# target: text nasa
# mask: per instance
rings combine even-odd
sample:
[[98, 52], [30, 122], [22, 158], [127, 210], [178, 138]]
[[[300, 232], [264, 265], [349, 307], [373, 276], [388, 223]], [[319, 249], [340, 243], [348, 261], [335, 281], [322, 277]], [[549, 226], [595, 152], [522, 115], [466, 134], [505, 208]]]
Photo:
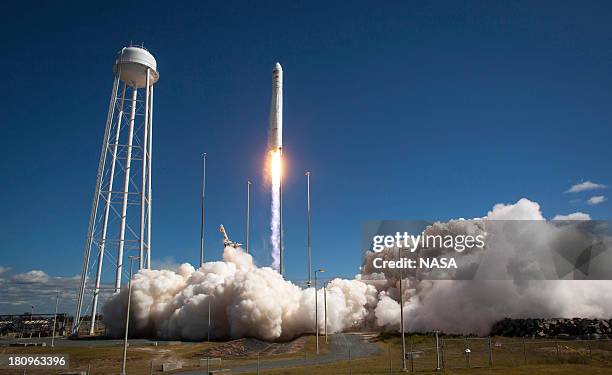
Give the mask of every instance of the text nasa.
[[[479, 235], [474, 236], [470, 235], [427, 235], [423, 234], [415, 236], [407, 233], [396, 232], [396, 235], [377, 235], [373, 237], [372, 245], [372, 249], [376, 254], [382, 251], [386, 248], [396, 248], [407, 249], [412, 253], [416, 251], [418, 247], [424, 250], [431, 248], [439, 248], [453, 249], [458, 252], [462, 252], [467, 249], [477, 248], [482, 249], [485, 245], [485, 235]], [[458, 268], [454, 257], [446, 258], [447, 257], [418, 258], [418, 264], [416, 259], [402, 258], [395, 260], [386, 260], [376, 257], [373, 261], [373, 266], [378, 269], [383, 268], [406, 268], [410, 269], [419, 268]]]

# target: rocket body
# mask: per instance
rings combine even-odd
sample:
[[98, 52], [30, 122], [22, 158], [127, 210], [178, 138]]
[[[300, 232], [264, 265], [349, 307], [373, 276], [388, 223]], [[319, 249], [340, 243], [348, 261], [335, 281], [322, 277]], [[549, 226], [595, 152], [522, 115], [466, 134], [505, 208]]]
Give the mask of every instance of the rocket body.
[[268, 146], [271, 151], [282, 149], [282, 136], [283, 114], [283, 72], [280, 64], [277, 62], [273, 70], [272, 79], [272, 94], [271, 103]]

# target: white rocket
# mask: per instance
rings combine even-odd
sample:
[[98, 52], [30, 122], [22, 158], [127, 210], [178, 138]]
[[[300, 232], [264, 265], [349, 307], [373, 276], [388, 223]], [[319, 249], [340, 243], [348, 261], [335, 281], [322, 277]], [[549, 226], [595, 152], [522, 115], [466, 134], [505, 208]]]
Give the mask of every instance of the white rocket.
[[282, 150], [282, 136], [283, 114], [283, 74], [281, 65], [277, 62], [273, 70], [272, 79], [272, 93], [270, 117], [270, 125], [268, 145], [270, 150]]

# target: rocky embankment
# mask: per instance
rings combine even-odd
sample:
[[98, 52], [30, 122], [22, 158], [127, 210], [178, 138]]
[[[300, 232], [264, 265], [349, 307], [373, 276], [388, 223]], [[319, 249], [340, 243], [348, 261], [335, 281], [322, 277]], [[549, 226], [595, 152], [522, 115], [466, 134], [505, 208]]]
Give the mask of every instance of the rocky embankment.
[[574, 337], [586, 339], [599, 339], [608, 338], [612, 339], [612, 319], [590, 319], [582, 318], [564, 319], [560, 318], [550, 319], [514, 319], [506, 318], [494, 324], [491, 331], [491, 335], [507, 336], [512, 337]]

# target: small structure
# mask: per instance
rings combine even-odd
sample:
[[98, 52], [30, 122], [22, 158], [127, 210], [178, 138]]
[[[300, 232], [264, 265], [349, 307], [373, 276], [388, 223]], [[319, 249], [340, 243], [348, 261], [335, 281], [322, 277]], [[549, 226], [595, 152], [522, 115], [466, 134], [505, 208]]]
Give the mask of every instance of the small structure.
[[238, 243], [230, 240], [226, 231], [223, 225], [221, 224], [219, 228], [220, 233], [222, 233], [224, 237], [224, 247], [228, 247], [228, 246], [236, 248], [239, 248], [243, 245], [240, 243]]
[[182, 367], [182, 363], [178, 362], [166, 362], [162, 364], [162, 372], [166, 372], [175, 370], [183, 368]]

